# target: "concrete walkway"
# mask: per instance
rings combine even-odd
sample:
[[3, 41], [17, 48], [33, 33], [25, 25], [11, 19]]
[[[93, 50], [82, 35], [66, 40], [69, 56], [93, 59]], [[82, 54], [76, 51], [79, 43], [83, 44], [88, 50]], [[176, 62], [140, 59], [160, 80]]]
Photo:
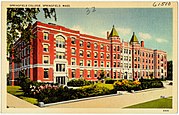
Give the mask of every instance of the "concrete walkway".
[[159, 97], [162, 96], [172, 96], [172, 86], [166, 85], [165, 83], [165, 88], [156, 89], [148, 90], [140, 92], [127, 94], [123, 95], [120, 95], [109, 97], [95, 99], [82, 101], [69, 103], [63, 104], [61, 104], [49, 106], [46, 108], [123, 108], [132, 105], [149, 101], [157, 99], [161, 98]]
[[28, 102], [23, 100], [8, 93], [7, 94], [7, 106], [10, 108], [38, 108], [38, 106], [36, 106]]

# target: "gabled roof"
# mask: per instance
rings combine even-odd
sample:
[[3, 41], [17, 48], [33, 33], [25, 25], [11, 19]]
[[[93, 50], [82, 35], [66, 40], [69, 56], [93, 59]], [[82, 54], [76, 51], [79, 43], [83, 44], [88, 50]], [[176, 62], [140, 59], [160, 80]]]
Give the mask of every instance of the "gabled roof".
[[114, 29], [114, 24], [113, 27], [109, 36], [110, 37], [119, 37], [119, 36], [115, 28]]
[[131, 37], [130, 43], [139, 43], [139, 42], [135, 34], [135, 32], [133, 32], [132, 39]]

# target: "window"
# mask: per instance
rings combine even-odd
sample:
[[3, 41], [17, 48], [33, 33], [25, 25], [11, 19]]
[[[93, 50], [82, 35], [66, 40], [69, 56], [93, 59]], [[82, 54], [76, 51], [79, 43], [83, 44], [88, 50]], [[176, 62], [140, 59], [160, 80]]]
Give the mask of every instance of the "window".
[[116, 54], [113, 54], [114, 59], [116, 59]]
[[101, 67], [104, 67], [104, 61], [101, 61]]
[[108, 45], [107, 46], [107, 51], [111, 50], [110, 49]]
[[76, 65], [76, 59], [74, 58], [73, 57], [71, 61], [72, 65]]
[[44, 32], [43, 34], [44, 38], [44, 40], [48, 40], [49, 39], [48, 36], [48, 32]]
[[80, 78], [82, 78], [84, 73], [84, 71], [82, 70], [80, 70]]
[[44, 64], [49, 64], [49, 56], [43, 56], [43, 60]]
[[116, 67], [116, 62], [114, 62], [114, 67]]
[[107, 67], [110, 67], [110, 62], [107, 62]]
[[138, 55], [140, 55], [140, 50], [138, 50]]
[[107, 59], [110, 59], [110, 55], [108, 53], [107, 55]]
[[96, 78], [97, 76], [98, 71], [96, 70], [94, 72]]
[[136, 58], [135, 56], [134, 61], [137, 61], [137, 57]]
[[143, 64], [143, 68], [144, 70], [144, 66]]
[[74, 44], [76, 43], [76, 41], [74, 37], [71, 37], [71, 43]]
[[82, 48], [83, 44], [83, 41], [80, 41], [80, 45]]
[[140, 64], [138, 64], [138, 68], [140, 68]]
[[56, 59], [65, 59], [65, 53], [63, 52], [56, 52]]
[[87, 48], [90, 48], [90, 42], [87, 42]]
[[94, 43], [94, 48], [97, 49], [98, 47], [97, 43]]
[[118, 62], [118, 66], [116, 67], [120, 67], [120, 62]]
[[80, 50], [80, 56], [83, 56], [83, 50]]
[[80, 60], [80, 66], [83, 66], [83, 60]]
[[124, 68], [128, 68], [128, 64], [126, 63], [124, 63]]
[[43, 47], [44, 50], [42, 51], [47, 52], [49, 51], [48, 48], [49, 46], [46, 44], [44, 44]]
[[65, 64], [56, 64], [56, 71], [59, 72], [65, 72]]
[[72, 48], [71, 51], [74, 56], [76, 53], [76, 52], [75, 48]]
[[148, 66], [146, 64], [146, 69], [148, 69]]
[[120, 55], [119, 53], [117, 59], [120, 59]]
[[104, 46], [105, 45], [101, 44], [101, 50], [104, 50]]
[[48, 78], [48, 68], [44, 68], [44, 78]]
[[90, 78], [90, 70], [88, 70], [87, 73], [87, 77]]
[[138, 61], [140, 62], [140, 57], [138, 57]]
[[129, 64], [129, 68], [131, 68], [131, 64]]
[[120, 78], [120, 72], [118, 72], [118, 78]]
[[26, 56], [26, 48], [24, 48], [24, 56]]
[[63, 36], [59, 35], [56, 37], [56, 47], [61, 48], [65, 48], [65, 38]]
[[124, 61], [128, 61], [128, 56], [124, 56]]
[[98, 65], [97, 61], [95, 59], [94, 64], [94, 66], [97, 67]]
[[98, 53], [96, 51], [94, 54], [95, 59], [96, 58], [98, 57]]
[[113, 50], [116, 51], [116, 46], [115, 47], [114, 45]]
[[136, 55], [137, 53], [136, 49], [135, 51], [134, 51]]
[[124, 49], [124, 53], [127, 54], [128, 54], [128, 49]]
[[117, 51], [120, 51], [120, 47], [118, 45], [117, 47]]
[[75, 69], [72, 69], [72, 78], [75, 78], [76, 74], [75, 73]]
[[101, 54], [101, 58], [104, 58], [104, 54], [102, 52]]
[[146, 63], [148, 63], [148, 60], [146, 58]]
[[91, 61], [89, 59], [87, 62], [87, 66], [91, 66]]
[[131, 61], [131, 57], [129, 57], [129, 61]]
[[131, 50], [129, 50], [129, 54], [131, 54]]
[[91, 57], [90, 52], [89, 50], [87, 53], [87, 57]]
[[137, 64], [135, 64], [135, 68], [137, 68]]
[[116, 72], [113, 72], [114, 78], [115, 80], [116, 78]]

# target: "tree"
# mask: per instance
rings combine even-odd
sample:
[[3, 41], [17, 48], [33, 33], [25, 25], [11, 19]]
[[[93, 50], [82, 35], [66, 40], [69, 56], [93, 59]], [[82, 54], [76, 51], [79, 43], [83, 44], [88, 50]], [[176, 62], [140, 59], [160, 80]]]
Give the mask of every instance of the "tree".
[[[7, 11], [7, 56], [9, 56], [10, 52], [13, 53], [11, 52], [13, 45], [13, 43], [20, 37], [23, 41], [27, 42], [30, 41], [31, 38], [35, 38], [34, 37], [32, 34], [32, 27], [33, 19], [37, 20], [37, 14], [42, 11], [38, 8], [8, 8]], [[55, 21], [57, 20], [56, 16], [56, 12], [54, 8], [43, 8], [45, 18], [49, 18], [54, 17]], [[16, 52], [12, 52], [15, 54], [16, 54]]]
[[98, 77], [97, 78], [98, 80], [103, 81], [104, 81], [104, 80], [106, 77], [106, 72], [103, 70], [102, 69]]

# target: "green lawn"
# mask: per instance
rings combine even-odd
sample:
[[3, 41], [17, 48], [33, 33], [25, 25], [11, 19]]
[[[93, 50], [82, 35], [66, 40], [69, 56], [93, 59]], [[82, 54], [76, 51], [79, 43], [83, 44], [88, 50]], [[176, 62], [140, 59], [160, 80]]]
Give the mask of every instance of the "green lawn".
[[37, 99], [29, 97], [24, 96], [24, 92], [22, 91], [20, 86], [7, 86], [7, 92], [11, 94], [24, 100], [33, 104], [37, 105], [38, 103]]
[[[105, 87], [109, 89], [110, 90], [114, 89], [114, 88], [113, 84], [109, 84], [99, 83], [94, 84], [100, 87]], [[82, 86], [81, 88], [85, 88], [90, 87], [92, 86], [90, 85], [86, 86]]]
[[164, 98], [151, 101], [147, 102], [134, 105], [126, 107], [124, 108], [172, 108], [172, 97], [167, 97], [169, 98]]

